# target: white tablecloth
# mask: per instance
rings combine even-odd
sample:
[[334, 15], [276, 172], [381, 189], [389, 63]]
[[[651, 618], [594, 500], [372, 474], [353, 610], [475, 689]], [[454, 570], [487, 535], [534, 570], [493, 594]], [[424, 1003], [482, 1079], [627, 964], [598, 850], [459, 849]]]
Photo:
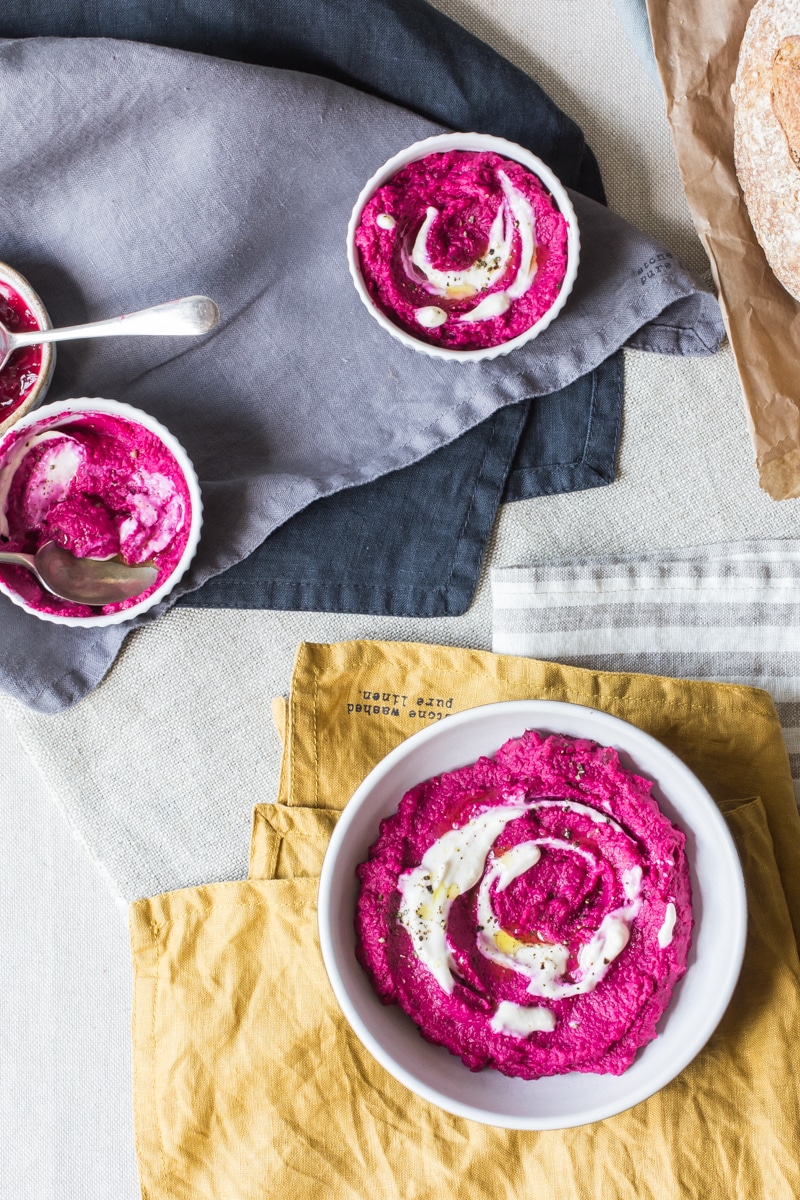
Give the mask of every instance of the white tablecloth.
[[131, 1107], [130, 1030], [130, 973], [125, 912], [75, 838], [22, 749], [6, 718], [0, 712], [0, 811], [3, 817], [0, 844], [0, 960], [3, 966], [0, 1012], [0, 1192], [4, 1200], [132, 1200], [138, 1196]]

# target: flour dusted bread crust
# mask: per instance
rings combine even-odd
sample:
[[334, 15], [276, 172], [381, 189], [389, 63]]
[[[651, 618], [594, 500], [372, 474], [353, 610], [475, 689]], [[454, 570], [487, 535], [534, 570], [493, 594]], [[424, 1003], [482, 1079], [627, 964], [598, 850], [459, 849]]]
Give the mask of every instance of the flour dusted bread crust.
[[735, 87], [734, 143], [736, 168], [754, 230], [776, 277], [795, 299], [800, 300], [800, 0], [758, 0], [751, 13], [742, 43]]

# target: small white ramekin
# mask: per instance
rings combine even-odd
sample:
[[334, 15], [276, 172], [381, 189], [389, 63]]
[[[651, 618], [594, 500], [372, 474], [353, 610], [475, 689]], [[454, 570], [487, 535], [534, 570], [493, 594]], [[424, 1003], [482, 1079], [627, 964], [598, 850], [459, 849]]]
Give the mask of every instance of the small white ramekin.
[[[146, 611], [164, 599], [184, 575], [196, 553], [201, 531], [203, 506], [199, 484], [195, 470], [186, 452], [176, 438], [162, 424], [149, 414], [122, 402], [99, 398], [82, 397], [49, 404], [43, 412], [33, 412], [20, 419], [8, 434], [16, 435], [21, 428], [34, 427], [41, 423], [43, 428], [56, 427], [65, 423], [75, 414], [99, 413], [120, 417], [139, 425], [156, 435], [174, 456], [185, 479], [191, 503], [191, 518], [188, 539], [182, 555], [172, 572], [156, 591], [138, 603], [126, 609], [108, 614], [99, 614], [86, 617], [61, 615], [42, 612], [30, 606], [0, 578], [0, 592], [31, 615], [54, 624], [83, 628], [114, 625], [128, 621]], [[0, 437], [0, 465], [1, 469], [7, 437]]]
[[[42, 357], [40, 370], [35, 384], [23, 401], [4, 418], [0, 409], [0, 435], [17, 423], [21, 418], [34, 409], [43, 401], [51, 382], [56, 358], [55, 346], [51, 343], [42, 344]], [[8, 285], [23, 298], [36, 319], [38, 327], [42, 329], [50, 329], [52, 325], [49, 315], [38, 295], [26, 279], [10, 266], [0, 262], [0, 281]]]
[[[577, 273], [580, 251], [580, 240], [576, 215], [566, 190], [547, 165], [536, 156], [517, 144], [502, 138], [476, 133], [452, 133], [434, 136], [415, 143], [390, 158], [364, 186], [353, 208], [347, 231], [347, 251], [350, 273], [360, 298], [375, 320], [393, 337], [409, 348], [431, 357], [460, 362], [478, 362], [505, 355], [530, 341], [548, 327], [564, 306], [573, 286]], [[567, 222], [567, 263], [565, 275], [559, 292], [551, 307], [528, 329], [516, 337], [496, 346], [464, 350], [437, 346], [417, 338], [393, 322], [374, 302], [363, 279], [355, 236], [364, 207], [377, 191], [404, 167], [430, 155], [454, 150], [490, 151], [517, 162], [538, 177], [547, 189]]]

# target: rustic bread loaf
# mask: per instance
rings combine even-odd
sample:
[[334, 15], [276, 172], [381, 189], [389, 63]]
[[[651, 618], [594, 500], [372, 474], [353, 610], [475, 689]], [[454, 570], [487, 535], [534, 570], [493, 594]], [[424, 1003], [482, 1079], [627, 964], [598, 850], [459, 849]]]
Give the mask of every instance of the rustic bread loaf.
[[800, 0], [758, 0], [750, 15], [742, 43], [735, 86], [734, 145], [736, 169], [755, 234], [775, 275], [794, 298], [800, 300]]

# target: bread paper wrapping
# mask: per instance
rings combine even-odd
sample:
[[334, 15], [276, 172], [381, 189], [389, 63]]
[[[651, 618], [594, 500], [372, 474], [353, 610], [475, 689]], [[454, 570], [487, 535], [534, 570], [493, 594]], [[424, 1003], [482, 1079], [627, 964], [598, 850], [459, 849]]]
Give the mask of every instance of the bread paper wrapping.
[[742, 384], [761, 487], [775, 500], [800, 496], [800, 306], [775, 278], [753, 230], [734, 166], [734, 87], [740, 47], [754, 0], [647, 0], [654, 47], [665, 94], [667, 110], [684, 187], [698, 232], [709, 256], [728, 333]]

